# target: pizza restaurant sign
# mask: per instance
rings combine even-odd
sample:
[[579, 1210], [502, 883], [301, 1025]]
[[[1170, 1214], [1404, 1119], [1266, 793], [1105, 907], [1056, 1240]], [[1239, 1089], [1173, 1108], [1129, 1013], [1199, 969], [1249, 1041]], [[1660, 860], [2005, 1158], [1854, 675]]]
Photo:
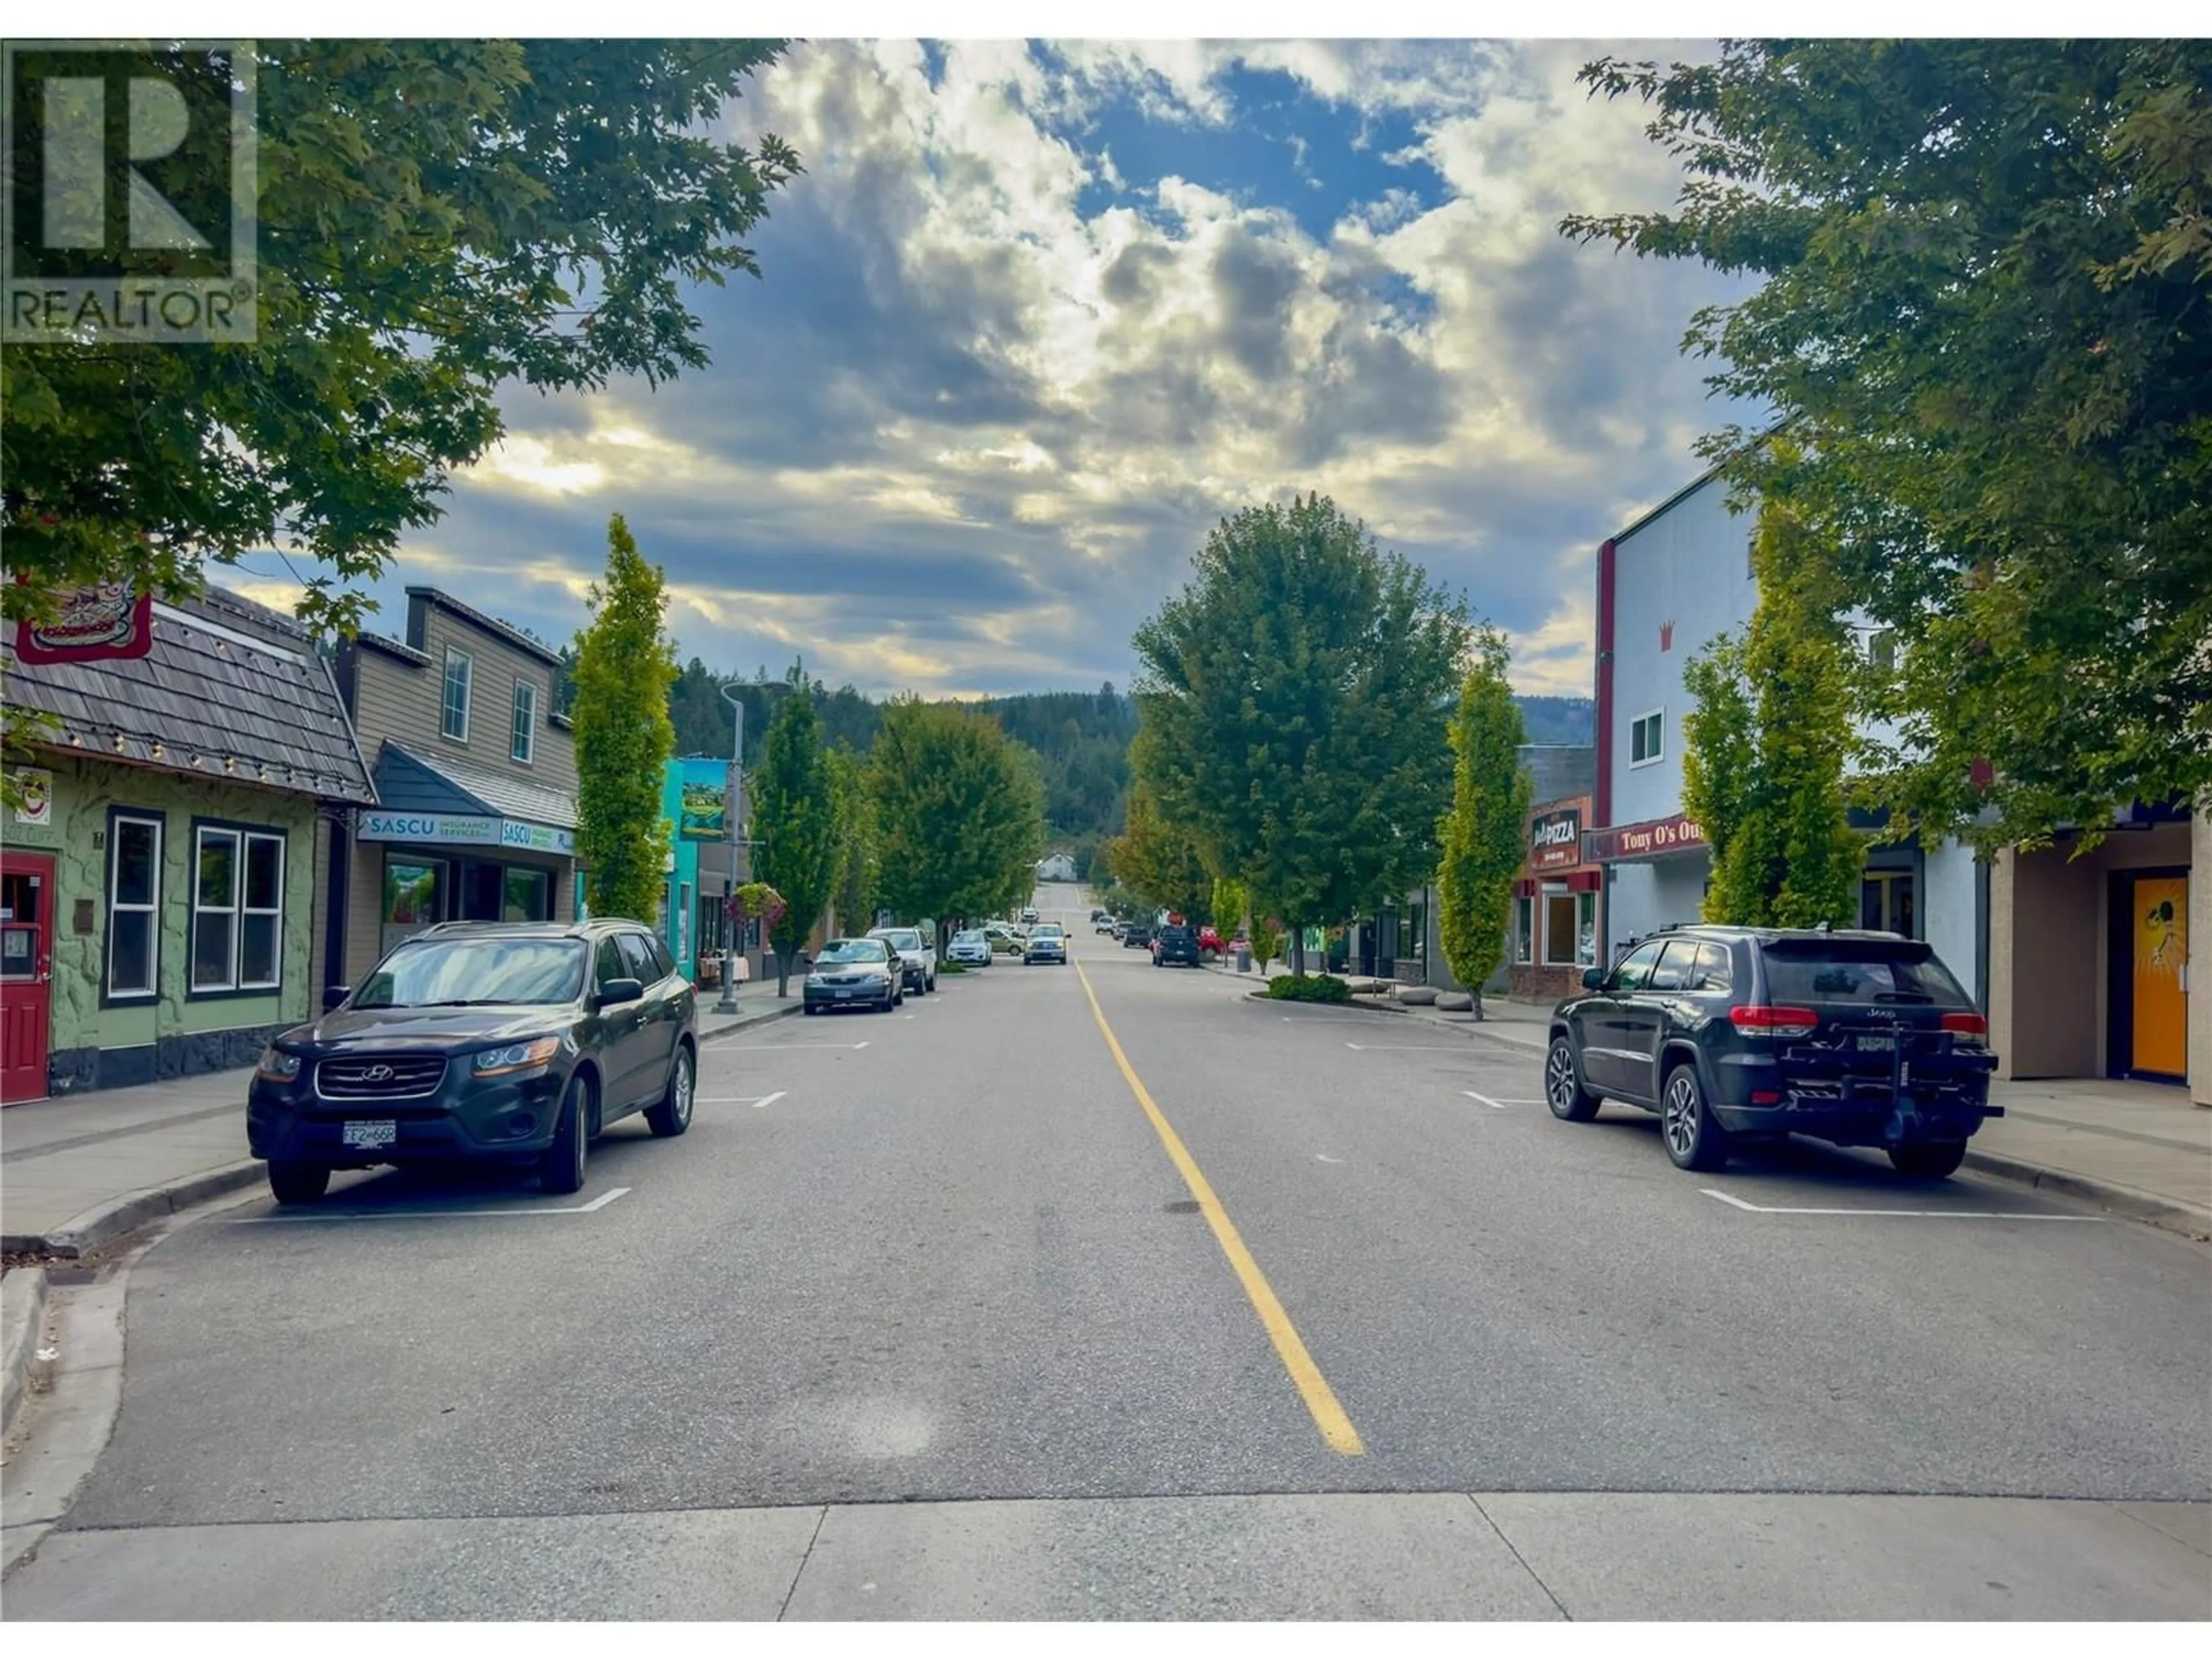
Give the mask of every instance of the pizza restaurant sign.
[[1706, 845], [1700, 824], [1686, 815], [1678, 814], [1667, 818], [1591, 830], [1585, 838], [1585, 853], [1590, 862], [1618, 861], [1700, 849]]
[[1547, 870], [1571, 867], [1582, 861], [1581, 847], [1582, 813], [1578, 808], [1568, 808], [1540, 815], [1531, 822], [1528, 862], [1532, 870]]

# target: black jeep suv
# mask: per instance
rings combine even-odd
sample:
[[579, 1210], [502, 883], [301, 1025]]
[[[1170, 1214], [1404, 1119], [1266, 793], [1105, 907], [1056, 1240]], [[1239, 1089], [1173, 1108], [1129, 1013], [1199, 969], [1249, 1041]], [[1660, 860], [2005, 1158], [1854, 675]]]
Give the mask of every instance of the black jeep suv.
[[1181, 963], [1194, 968], [1203, 966], [1197, 932], [1191, 927], [1170, 924], [1159, 928], [1152, 946], [1153, 965], [1161, 967]]
[[544, 1191], [572, 1194], [583, 1185], [587, 1144], [606, 1126], [641, 1109], [656, 1136], [682, 1135], [692, 1119], [696, 1069], [696, 994], [659, 939], [636, 922], [594, 919], [582, 923], [442, 923], [397, 945], [338, 1006], [316, 1022], [285, 1031], [265, 1050], [248, 1088], [247, 1132], [252, 1155], [266, 1160], [271, 1191], [281, 1204], [310, 1202], [324, 1194], [333, 1170], [480, 1158], [534, 1164]]
[[1881, 1146], [1899, 1171], [1916, 1176], [1946, 1177], [1961, 1164], [1968, 1139], [1985, 1119], [2003, 1115], [1986, 1097], [1996, 1060], [1985, 1047], [1986, 1022], [1927, 943], [1880, 933], [1692, 926], [1663, 929], [1639, 943], [1610, 971], [1587, 970], [1583, 990], [1554, 1010], [1545, 1068], [1546, 1098], [1556, 1117], [1579, 1122], [1595, 1117], [1602, 1099], [1616, 1099], [1660, 1115], [1665, 1150], [1678, 1167], [1701, 1171], [1722, 1168], [1732, 1147], [1777, 1141], [1795, 1132], [1844, 1146]]

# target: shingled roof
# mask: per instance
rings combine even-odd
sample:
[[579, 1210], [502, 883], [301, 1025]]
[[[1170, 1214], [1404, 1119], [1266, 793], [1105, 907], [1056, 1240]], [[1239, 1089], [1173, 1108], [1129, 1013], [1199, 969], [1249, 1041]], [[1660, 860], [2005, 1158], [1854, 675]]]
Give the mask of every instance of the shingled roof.
[[375, 803], [368, 772], [329, 672], [306, 630], [291, 618], [228, 591], [213, 588], [179, 605], [155, 605], [151, 652], [143, 659], [33, 665], [17, 659], [11, 635], [0, 641], [0, 665], [10, 703], [52, 715], [56, 726], [40, 739], [40, 747], [192, 775], [224, 778], [350, 804]]

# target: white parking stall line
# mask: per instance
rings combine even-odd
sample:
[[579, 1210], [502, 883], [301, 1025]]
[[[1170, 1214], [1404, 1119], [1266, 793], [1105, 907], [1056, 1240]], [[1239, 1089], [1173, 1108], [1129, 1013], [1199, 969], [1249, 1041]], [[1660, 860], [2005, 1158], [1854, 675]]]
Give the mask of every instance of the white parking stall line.
[[2102, 1222], [2107, 1217], [2042, 1212], [1894, 1209], [1849, 1206], [1771, 1206], [1754, 1204], [1717, 1188], [1699, 1189], [1705, 1194], [1744, 1212], [1764, 1214], [1874, 1217], [1883, 1218], [2002, 1219], [2009, 1220], [2063, 1222]]
[[1463, 1090], [1460, 1091], [1468, 1097], [1494, 1109], [1505, 1109], [1513, 1105], [1534, 1103], [1527, 1102], [1507, 1101], [1493, 1098], [1470, 1090]]
[[750, 1103], [753, 1109], [763, 1109], [777, 1100], [784, 1097], [787, 1091], [779, 1091], [755, 1100]]
[[588, 1214], [599, 1211], [633, 1190], [623, 1187], [613, 1188], [586, 1204], [578, 1206], [439, 1210], [337, 1212], [287, 1212], [267, 1215], [227, 1218], [227, 1224], [254, 1224], [283, 1223], [374, 1221], [391, 1219], [537, 1216]]
[[785, 1053], [805, 1050], [860, 1050], [871, 1046], [866, 1040], [854, 1043], [802, 1043], [740, 1045], [716, 1044], [717, 1053], [745, 1053], [750, 1052]]
[[1347, 1042], [1345, 1046], [1348, 1048], [1358, 1052], [1443, 1052], [1466, 1054], [1471, 1052], [1462, 1044], [1446, 1045], [1370, 1045]]

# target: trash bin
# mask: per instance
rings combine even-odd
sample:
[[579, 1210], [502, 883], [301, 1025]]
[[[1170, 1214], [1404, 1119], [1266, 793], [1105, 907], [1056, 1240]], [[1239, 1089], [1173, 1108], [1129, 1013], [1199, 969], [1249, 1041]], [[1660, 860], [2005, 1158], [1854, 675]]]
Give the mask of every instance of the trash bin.
[[1237, 950], [1237, 971], [1242, 975], [1251, 971], [1251, 957], [1249, 947], [1240, 945]]

